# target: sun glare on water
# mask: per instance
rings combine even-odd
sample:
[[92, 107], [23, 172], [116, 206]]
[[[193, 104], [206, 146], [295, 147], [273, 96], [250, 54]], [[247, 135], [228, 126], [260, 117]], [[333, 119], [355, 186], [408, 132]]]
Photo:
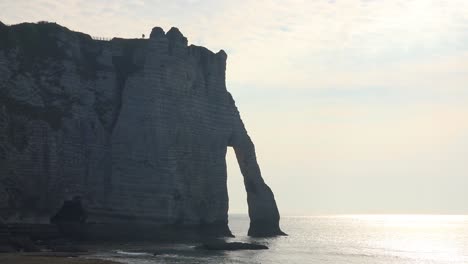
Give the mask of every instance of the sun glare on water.
[[395, 214], [395, 215], [391, 214], [387, 215], [347, 215], [343, 216], [359, 220], [366, 221], [379, 222], [389, 224], [406, 226], [405, 225], [411, 226], [415, 224], [418, 225], [435, 225], [447, 223], [452, 223], [459, 222], [468, 221], [468, 215], [422, 215], [401, 214], [403, 215]]
[[366, 229], [370, 235], [366, 238], [366, 243], [368, 247], [385, 249], [388, 254], [394, 254], [403, 255], [412, 258], [416, 257], [420, 259], [425, 259], [429, 254], [441, 261], [453, 261], [460, 258], [465, 245], [460, 243], [458, 237], [461, 234], [466, 234], [466, 230], [468, 221], [468, 216], [464, 215], [348, 215], [342, 217], [355, 220], [357, 229]]

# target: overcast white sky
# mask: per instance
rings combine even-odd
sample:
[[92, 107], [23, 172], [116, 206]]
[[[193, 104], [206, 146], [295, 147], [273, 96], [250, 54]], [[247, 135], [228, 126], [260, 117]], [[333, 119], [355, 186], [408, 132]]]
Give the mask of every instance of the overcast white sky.
[[[293, 0], [250, 1], [190, 0], [173, 1], [141, 0], [128, 1], [68, 0], [0, 0], [0, 20], [8, 24], [42, 20], [55, 21], [71, 29], [102, 37], [139, 37], [143, 34], [149, 35], [152, 27], [161, 25], [166, 31], [172, 26], [178, 27], [191, 43], [205, 46], [214, 51], [224, 49], [228, 54], [227, 84], [236, 101], [248, 130], [255, 143], [264, 178], [273, 190], [282, 213], [299, 215], [335, 213], [433, 213], [468, 214], [468, 1], [459, 0], [443, 1], [420, 0], [392, 1], [351, 0], [347, 1]], [[231, 151], [227, 156], [231, 212], [247, 213], [242, 179], [234, 155]]]

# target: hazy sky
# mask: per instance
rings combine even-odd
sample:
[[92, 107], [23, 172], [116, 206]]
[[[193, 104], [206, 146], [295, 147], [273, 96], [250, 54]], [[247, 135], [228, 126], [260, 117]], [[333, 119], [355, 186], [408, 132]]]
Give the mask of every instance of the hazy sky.
[[[273, 190], [281, 213], [299, 215], [334, 213], [468, 213], [468, 1], [461, 0], [439, 1], [422, 0], [390, 1], [322, 1], [302, 0], [254, 1], [188, 0], [182, 1], [132, 0], [108, 1], [86, 0], [0, 0], [0, 21], [11, 24], [26, 21], [53, 20], [71, 29], [103, 37], [140, 37], [142, 33], [149, 35], [152, 27], [161, 26], [166, 30], [176, 25], [193, 44], [206, 46], [215, 52], [222, 48], [228, 53], [227, 84], [236, 101], [248, 130], [255, 143], [264, 178]], [[227, 156], [231, 212], [246, 213], [246, 198], [241, 175], [232, 151]]]

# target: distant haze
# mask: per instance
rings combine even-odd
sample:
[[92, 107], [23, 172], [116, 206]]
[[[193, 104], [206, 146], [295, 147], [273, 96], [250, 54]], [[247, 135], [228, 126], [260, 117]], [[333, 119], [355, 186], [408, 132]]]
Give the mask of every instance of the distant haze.
[[[401, 1], [242, 1], [193, 0], [179, 1], [16, 0], [12, 1], [0, 0], [0, 21], [9, 24], [44, 20], [57, 22], [71, 29], [96, 36], [138, 38], [143, 34], [149, 35], [152, 27], [161, 25], [166, 31], [172, 26], [177, 26], [192, 44], [205, 46], [216, 52], [223, 48], [228, 54], [227, 85], [234, 98], [257, 149], [257, 155], [265, 180], [274, 191], [281, 213], [299, 215], [339, 213], [403, 213], [468, 214], [468, 0], [435, 1], [425, 0]], [[227, 156], [230, 205], [230, 213], [247, 213], [247, 207], [242, 178], [233, 154], [230, 149]]]

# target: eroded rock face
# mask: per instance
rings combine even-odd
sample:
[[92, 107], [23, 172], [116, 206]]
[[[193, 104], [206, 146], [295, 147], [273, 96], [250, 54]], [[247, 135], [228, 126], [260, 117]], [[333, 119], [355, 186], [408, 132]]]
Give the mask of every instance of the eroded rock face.
[[154, 28], [149, 39], [113, 39], [109, 41], [97, 41], [84, 34], [71, 31], [56, 24], [45, 23], [41, 24], [21, 24], [8, 27], [0, 23], [0, 215], [6, 222], [25, 223], [47, 223], [65, 201], [75, 196], [81, 196], [90, 223], [172, 224], [188, 226], [203, 226], [204, 230], [215, 230], [216, 234], [230, 235], [227, 225], [228, 200], [226, 182], [226, 151], [228, 146], [234, 147], [245, 181], [251, 220], [250, 235], [263, 236], [283, 234], [279, 228], [279, 213], [271, 190], [263, 181], [255, 156], [254, 146], [245, 129], [234, 102], [225, 85], [226, 54], [223, 50], [215, 54], [205, 48], [187, 44], [187, 39], [174, 27], [166, 33], [160, 28]]

